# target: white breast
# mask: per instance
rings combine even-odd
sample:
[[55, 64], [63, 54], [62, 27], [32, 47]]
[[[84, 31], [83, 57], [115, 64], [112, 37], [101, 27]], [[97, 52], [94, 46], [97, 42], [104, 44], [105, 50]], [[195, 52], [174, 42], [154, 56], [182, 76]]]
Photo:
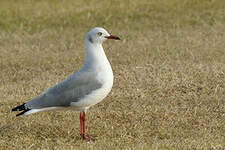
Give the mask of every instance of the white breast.
[[86, 111], [89, 107], [98, 103], [104, 99], [108, 94], [110, 92], [113, 85], [113, 74], [110, 63], [109, 62], [106, 56], [103, 48], [101, 44], [91, 44], [87, 39], [86, 41], [86, 52], [87, 50], [85, 64], [82, 70], [84, 71], [93, 72], [95, 72], [92, 74], [97, 74], [96, 79], [103, 84], [101, 88], [98, 89], [93, 91], [89, 94], [85, 96], [77, 102], [71, 102], [71, 106], [75, 107], [73, 108], [80, 111]]

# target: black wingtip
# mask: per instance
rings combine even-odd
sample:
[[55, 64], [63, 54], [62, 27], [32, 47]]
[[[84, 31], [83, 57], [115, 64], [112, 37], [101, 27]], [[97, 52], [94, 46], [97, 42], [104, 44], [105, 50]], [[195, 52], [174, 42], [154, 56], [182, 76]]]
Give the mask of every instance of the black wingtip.
[[12, 109], [12, 111], [21, 111], [26, 110], [25, 105], [25, 103]]
[[16, 118], [17, 117], [26, 113], [26, 112], [30, 110], [31, 109], [26, 109], [28, 110], [25, 110], [22, 112], [18, 114], [16, 114]]
[[28, 111], [32, 109], [27, 108], [25, 105], [25, 103], [12, 109], [12, 111], [24, 111], [18, 114], [15, 115], [18, 116], [22, 115]]

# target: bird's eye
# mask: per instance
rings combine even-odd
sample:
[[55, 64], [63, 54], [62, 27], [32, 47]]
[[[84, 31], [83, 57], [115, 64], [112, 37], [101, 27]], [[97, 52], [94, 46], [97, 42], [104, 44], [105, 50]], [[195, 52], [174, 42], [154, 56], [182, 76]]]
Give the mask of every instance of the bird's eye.
[[96, 33], [100, 36], [103, 34], [100, 32]]

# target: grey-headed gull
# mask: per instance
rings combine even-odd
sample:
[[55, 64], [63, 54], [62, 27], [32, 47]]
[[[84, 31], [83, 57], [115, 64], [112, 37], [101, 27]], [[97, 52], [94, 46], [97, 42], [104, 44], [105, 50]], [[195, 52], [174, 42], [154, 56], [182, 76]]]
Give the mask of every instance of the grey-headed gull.
[[92, 140], [85, 132], [85, 116], [86, 112], [89, 107], [98, 103], [104, 99], [108, 94], [110, 92], [113, 85], [113, 73], [109, 62], [105, 54], [102, 44], [105, 40], [109, 39], [120, 40], [120, 38], [116, 36], [110, 35], [104, 28], [97, 27], [88, 32], [85, 39], [86, 49], [86, 57], [85, 62], [82, 68], [78, 71], [62, 82], [47, 90], [40, 95], [23, 104], [12, 109], [12, 111], [23, 111], [15, 116], [25, 115], [29, 115], [37, 112], [49, 110], [62, 109], [62, 108], [75, 110], [80, 112], [80, 133], [83, 139]]

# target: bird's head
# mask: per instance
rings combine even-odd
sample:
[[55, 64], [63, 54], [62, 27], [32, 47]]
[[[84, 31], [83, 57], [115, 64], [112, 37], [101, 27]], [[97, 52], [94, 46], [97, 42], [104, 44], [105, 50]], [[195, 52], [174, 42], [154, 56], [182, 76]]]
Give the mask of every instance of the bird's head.
[[88, 32], [87, 37], [86, 35], [86, 40], [88, 40], [88, 42], [93, 43], [97, 43], [102, 44], [105, 40], [109, 39], [120, 40], [120, 38], [116, 36], [109, 34], [104, 28], [96, 27], [95, 28]]

